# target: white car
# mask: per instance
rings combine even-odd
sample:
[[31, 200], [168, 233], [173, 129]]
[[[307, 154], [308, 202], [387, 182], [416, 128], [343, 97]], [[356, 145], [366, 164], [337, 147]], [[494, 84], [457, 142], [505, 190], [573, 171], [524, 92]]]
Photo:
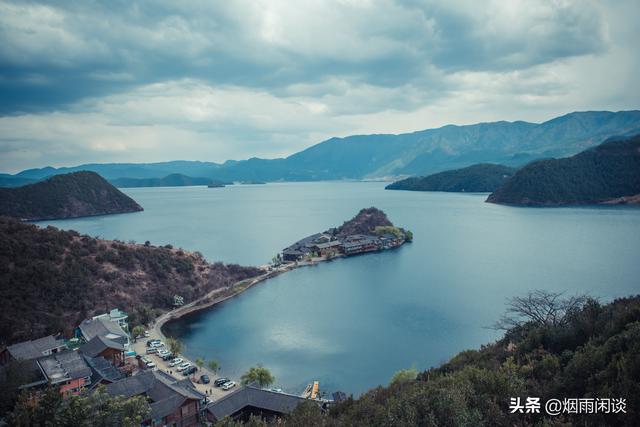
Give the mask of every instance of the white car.
[[165, 349], [160, 349], [162, 350], [159, 350], [158, 354], [159, 356], [163, 356], [171, 353], [169, 351]]
[[153, 348], [165, 347], [164, 346], [165, 344], [161, 341], [156, 341], [151, 344], [152, 349]]
[[147, 364], [146, 362], [146, 366], [149, 368], [155, 368], [156, 366], [154, 362], [150, 361]]
[[179, 365], [184, 362], [182, 358], [174, 358], [169, 364], [170, 367], [173, 367]]
[[186, 363], [183, 363], [177, 367], [177, 371], [182, 371], [190, 367], [192, 365], [188, 362], [184, 362]]
[[234, 381], [230, 381], [222, 385], [222, 389], [226, 391], [231, 389], [232, 388], [236, 386], [236, 384]]

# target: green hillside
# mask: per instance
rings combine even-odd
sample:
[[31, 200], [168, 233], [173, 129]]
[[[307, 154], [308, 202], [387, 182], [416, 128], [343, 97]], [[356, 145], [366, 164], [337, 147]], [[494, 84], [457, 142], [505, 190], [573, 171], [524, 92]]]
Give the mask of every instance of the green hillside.
[[411, 177], [388, 185], [385, 189], [396, 190], [425, 191], [460, 192], [492, 192], [501, 186], [515, 173], [515, 169], [507, 166], [491, 164], [478, 164], [461, 169], [446, 171], [423, 177]]

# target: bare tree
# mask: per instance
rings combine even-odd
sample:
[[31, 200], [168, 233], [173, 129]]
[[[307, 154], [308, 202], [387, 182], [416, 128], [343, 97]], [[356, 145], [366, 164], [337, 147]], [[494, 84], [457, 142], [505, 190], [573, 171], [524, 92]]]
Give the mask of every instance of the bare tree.
[[563, 297], [564, 292], [551, 292], [543, 290], [536, 290], [529, 292], [526, 296], [509, 298], [506, 311], [498, 321], [494, 324], [493, 329], [506, 330], [528, 323], [532, 323], [539, 326], [546, 325], [556, 326], [565, 324], [568, 320], [568, 314], [575, 312], [581, 309], [590, 298], [586, 295], [579, 295], [567, 297]]

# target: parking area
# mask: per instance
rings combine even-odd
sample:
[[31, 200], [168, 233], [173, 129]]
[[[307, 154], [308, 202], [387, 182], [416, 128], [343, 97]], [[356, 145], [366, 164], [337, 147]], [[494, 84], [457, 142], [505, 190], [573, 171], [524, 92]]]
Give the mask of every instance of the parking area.
[[[215, 400], [219, 399], [235, 389], [235, 387], [227, 391], [214, 385], [216, 380], [223, 378], [221, 374], [215, 374], [205, 367], [200, 368], [191, 360], [182, 355], [177, 355], [182, 361], [177, 364], [172, 363], [173, 357], [165, 361], [159, 354], [159, 350], [167, 348], [164, 346], [159, 346], [158, 351], [151, 354], [147, 354], [148, 345], [147, 341], [162, 340], [154, 333], [152, 328], [149, 332], [149, 337], [139, 338], [133, 345], [133, 349], [140, 357], [152, 362], [154, 366], [150, 369], [157, 369], [167, 373], [179, 380], [187, 378], [190, 378], [200, 392], [207, 395], [211, 400]], [[194, 372], [184, 376], [183, 372], [185, 371], [184, 366], [185, 363], [198, 369]], [[208, 375], [210, 382], [203, 385], [200, 381], [202, 375]]]

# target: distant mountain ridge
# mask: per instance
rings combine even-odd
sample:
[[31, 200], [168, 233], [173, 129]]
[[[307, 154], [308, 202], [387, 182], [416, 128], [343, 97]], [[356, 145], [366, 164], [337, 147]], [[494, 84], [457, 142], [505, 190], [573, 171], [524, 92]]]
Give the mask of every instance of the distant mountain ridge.
[[586, 205], [590, 204], [611, 203], [640, 202], [640, 135], [624, 139], [613, 139], [595, 147], [568, 158], [540, 160], [529, 164], [521, 169], [501, 187], [488, 197], [487, 202], [511, 205], [536, 206]]
[[411, 177], [388, 185], [385, 189], [396, 190], [423, 191], [462, 192], [492, 192], [501, 186], [515, 173], [516, 169], [507, 166], [492, 164], [477, 164], [465, 168], [441, 172], [424, 177]]
[[86, 170], [91, 170], [110, 180], [120, 178], [159, 178], [176, 173], [227, 181], [297, 181], [376, 178], [405, 175], [426, 175], [446, 170], [461, 168], [478, 163], [495, 163], [510, 166], [520, 166], [537, 159], [569, 156], [599, 144], [612, 136], [629, 136], [640, 132], [640, 110], [614, 112], [602, 111], [575, 112], [538, 124], [521, 121], [484, 123], [463, 126], [449, 125], [443, 127], [396, 135], [387, 134], [359, 135], [329, 139], [285, 158], [273, 159], [253, 158], [246, 160], [221, 163], [193, 161], [178, 161], [143, 164], [87, 164], [73, 167], [32, 169], [19, 172], [15, 177], [38, 179], [55, 174]]
[[144, 210], [135, 201], [120, 191], [97, 174], [93, 172], [84, 171], [54, 176], [43, 181], [16, 188], [0, 188], [0, 214], [24, 220], [35, 220], [58, 219], [140, 211]]
[[212, 178], [195, 177], [187, 176], [182, 174], [174, 173], [161, 178], [119, 178], [111, 179], [110, 182], [117, 187], [122, 188], [145, 187], [161, 187], [184, 186], [200, 186], [217, 185], [222, 186], [231, 184], [232, 183], [210, 179]]

